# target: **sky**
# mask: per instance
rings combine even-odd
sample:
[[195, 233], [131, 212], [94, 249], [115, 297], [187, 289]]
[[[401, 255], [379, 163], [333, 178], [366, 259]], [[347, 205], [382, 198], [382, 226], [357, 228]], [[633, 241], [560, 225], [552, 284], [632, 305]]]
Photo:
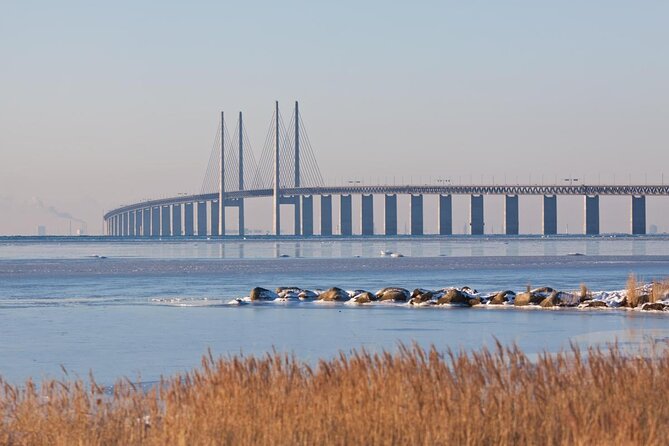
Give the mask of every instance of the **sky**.
[[[38, 225], [45, 225], [49, 234], [64, 234], [82, 227], [90, 234], [102, 231], [102, 213], [122, 204], [200, 190], [221, 110], [233, 115], [243, 110], [250, 142], [258, 158], [277, 99], [286, 120], [296, 99], [326, 183], [340, 183], [352, 179], [448, 179], [457, 182], [551, 183], [571, 176], [585, 183], [662, 183], [669, 160], [669, 26], [668, 1], [546, 1], [330, 2], [162, 2], [0, 1], [0, 235], [35, 235]], [[629, 199], [604, 197], [601, 203], [603, 232], [629, 231]], [[559, 198], [559, 231], [580, 232], [584, 205], [580, 197]], [[540, 232], [541, 209], [539, 197], [521, 197], [521, 232]], [[648, 223], [669, 232], [669, 199], [655, 198], [648, 200]], [[486, 232], [502, 231], [502, 197], [486, 197]], [[271, 228], [269, 202], [247, 204], [249, 226], [264, 229]], [[463, 232], [468, 212], [466, 196], [454, 201], [454, 230]], [[400, 232], [408, 219], [408, 207], [400, 199]], [[377, 230], [381, 229], [381, 199], [376, 199]], [[427, 231], [437, 218], [426, 215]]]

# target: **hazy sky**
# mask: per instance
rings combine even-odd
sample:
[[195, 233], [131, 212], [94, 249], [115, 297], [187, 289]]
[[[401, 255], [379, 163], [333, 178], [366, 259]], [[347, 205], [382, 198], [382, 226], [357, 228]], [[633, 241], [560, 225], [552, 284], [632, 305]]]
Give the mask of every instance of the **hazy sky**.
[[[551, 181], [573, 175], [588, 182], [661, 182], [664, 168], [669, 165], [669, 1], [514, 1], [408, 2], [402, 7], [385, 2], [125, 2], [45, 2], [0, 0], [0, 234], [35, 234], [37, 224], [45, 224], [49, 233], [67, 233], [70, 215], [88, 222], [89, 232], [100, 231], [102, 211], [141, 199], [199, 191], [221, 109], [231, 114], [244, 110], [247, 130], [258, 157], [276, 98], [286, 119], [293, 100], [298, 101], [326, 183], [349, 178], [424, 177], [503, 182]], [[602, 231], [627, 231], [629, 226], [628, 199], [602, 199]], [[582, 200], [568, 197], [560, 207], [560, 231], [582, 225]], [[521, 232], [540, 231], [539, 199], [521, 199]], [[648, 221], [668, 230], [669, 199], [648, 201]], [[501, 198], [490, 198], [486, 205], [486, 230], [501, 231]], [[456, 200], [455, 230], [461, 232], [466, 220], [466, 200]], [[268, 206], [256, 206], [257, 219], [270, 225]]]

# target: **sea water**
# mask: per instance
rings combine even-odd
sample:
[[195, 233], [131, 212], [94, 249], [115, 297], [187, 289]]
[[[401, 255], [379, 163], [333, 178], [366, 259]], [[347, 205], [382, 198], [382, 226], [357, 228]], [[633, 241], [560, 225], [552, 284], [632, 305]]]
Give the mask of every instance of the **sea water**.
[[469, 286], [480, 291], [510, 290], [521, 291], [528, 286], [549, 286], [566, 291], [578, 289], [582, 282], [593, 290], [621, 290], [631, 272], [644, 281], [669, 277], [669, 236], [626, 237], [449, 237], [289, 240], [282, 241], [260, 238], [245, 240], [118, 240], [99, 238], [0, 238], [0, 375], [17, 384], [28, 378], [63, 378], [63, 368], [72, 376], [86, 377], [90, 370], [99, 382], [110, 383], [123, 376], [148, 382], [196, 367], [208, 349], [215, 355], [262, 354], [275, 350], [312, 362], [354, 349], [394, 350], [400, 342], [469, 351], [493, 345], [496, 339], [507, 345], [516, 344], [531, 355], [564, 350], [575, 344], [584, 348], [617, 342], [633, 353], [666, 347], [669, 337], [669, 314], [611, 310], [483, 308], [413, 308], [405, 304], [348, 305], [341, 303], [287, 302], [229, 306], [230, 299], [246, 296], [252, 287], [296, 286], [313, 289], [334, 287], [375, 290], [387, 286], [435, 288]]

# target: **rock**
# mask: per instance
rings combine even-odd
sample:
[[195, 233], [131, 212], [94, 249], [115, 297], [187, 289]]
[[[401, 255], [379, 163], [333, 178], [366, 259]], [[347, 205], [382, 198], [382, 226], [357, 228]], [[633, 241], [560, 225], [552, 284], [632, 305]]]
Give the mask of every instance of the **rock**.
[[586, 300], [579, 305], [579, 307], [584, 308], [592, 308], [603, 307], [607, 307], [607, 306], [606, 302], [598, 300]]
[[277, 293], [267, 289], [259, 287], [254, 287], [251, 291], [249, 296], [251, 301], [264, 300], [273, 300], [279, 297]]
[[497, 293], [489, 302], [490, 305], [501, 305], [509, 301], [511, 297], [515, 297], [516, 293], [510, 290], [505, 290], [507, 291], [502, 291]]
[[[645, 304], [650, 302], [650, 296], [647, 294], [641, 294], [637, 296], [636, 301], [636, 305], [634, 306], [642, 306]], [[630, 300], [628, 297], [626, 300], [626, 305], [630, 307], [634, 307], [630, 304]]]
[[379, 301], [393, 300], [394, 301], [404, 301], [408, 300], [410, 296], [410, 292], [406, 289], [393, 287], [384, 288], [376, 293], [376, 296]]
[[464, 286], [466, 287], [462, 287], [460, 290], [464, 293], [472, 295], [478, 294], [478, 291], [475, 289], [470, 288], [472, 287]]
[[349, 299], [348, 294], [342, 289], [337, 287], [333, 287], [319, 294], [317, 298], [318, 300], [327, 301], [344, 301]]
[[514, 306], [524, 306], [532, 304], [536, 305], [541, 304], [542, 301], [557, 292], [551, 288], [547, 287], [543, 287], [532, 290], [528, 292], [521, 293], [517, 295], [514, 300]]
[[364, 291], [354, 296], [351, 300], [356, 303], [361, 304], [365, 303], [369, 303], [373, 301], [376, 301], [377, 299], [375, 295], [367, 291]]
[[469, 306], [481, 305], [481, 299], [478, 297], [472, 297], [474, 298], [469, 298], [467, 302]]
[[469, 299], [464, 293], [459, 290], [455, 289], [449, 289], [443, 296], [437, 300], [437, 305], [448, 304], [468, 304]]
[[298, 294], [298, 298], [301, 300], [309, 300], [314, 299], [318, 297], [318, 294], [313, 291], [309, 290], [301, 290]]
[[558, 297], [558, 293], [557, 292], [553, 292], [550, 296], [545, 298], [540, 302], [540, 306], [543, 308], [548, 308], [557, 306], [559, 303]]
[[275, 292], [279, 295], [283, 292], [294, 292], [295, 294], [299, 294], [299, 292], [303, 290], [298, 287], [279, 287], [275, 289]]
[[641, 307], [641, 310], [648, 311], [654, 310], [657, 311], [665, 311], [666, 307], [663, 303], [659, 302], [652, 302], [654, 303], [646, 302], [648, 303], [644, 303]]
[[418, 289], [414, 289], [410, 296], [411, 300], [418, 302], [416, 303], [424, 302], [428, 301], [432, 299], [434, 295], [434, 291], [424, 289], [420, 288], [416, 288]]

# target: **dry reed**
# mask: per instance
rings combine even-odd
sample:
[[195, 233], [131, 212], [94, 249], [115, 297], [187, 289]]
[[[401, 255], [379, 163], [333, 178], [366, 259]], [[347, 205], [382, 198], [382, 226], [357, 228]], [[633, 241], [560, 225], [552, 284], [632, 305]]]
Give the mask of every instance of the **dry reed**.
[[111, 396], [95, 383], [47, 381], [38, 386], [30, 381], [20, 388], [0, 381], [0, 445], [199, 445], [232, 444], [289, 445], [412, 444], [418, 445], [529, 444], [555, 445], [560, 444], [665, 444], [669, 434], [669, 354], [658, 354], [654, 360], [625, 356], [616, 348], [605, 351], [593, 350], [541, 356], [534, 362], [516, 348], [497, 348], [466, 354], [400, 346], [396, 354], [357, 352], [322, 361], [312, 367], [289, 356], [274, 353], [261, 357], [203, 358], [201, 367], [187, 374], [164, 380], [146, 392], [123, 380], [114, 387]]

